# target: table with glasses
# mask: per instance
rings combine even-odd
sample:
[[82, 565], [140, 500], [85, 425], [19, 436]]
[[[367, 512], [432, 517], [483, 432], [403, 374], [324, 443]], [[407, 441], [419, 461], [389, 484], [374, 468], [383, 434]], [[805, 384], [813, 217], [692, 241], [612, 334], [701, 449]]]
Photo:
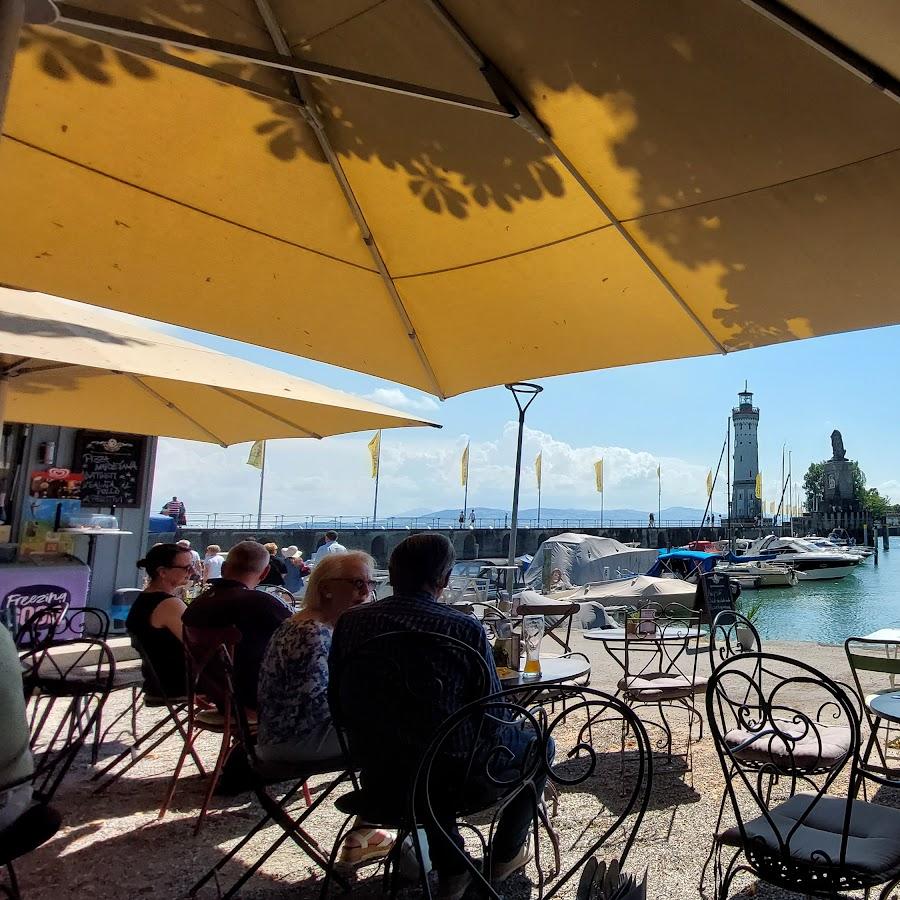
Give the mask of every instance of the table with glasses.
[[498, 672], [503, 688], [520, 687], [527, 689], [540, 688], [575, 680], [589, 674], [591, 670], [590, 663], [587, 658], [580, 655], [574, 655], [570, 657], [546, 656], [541, 655], [541, 673], [527, 675], [521, 671], [505, 669]]

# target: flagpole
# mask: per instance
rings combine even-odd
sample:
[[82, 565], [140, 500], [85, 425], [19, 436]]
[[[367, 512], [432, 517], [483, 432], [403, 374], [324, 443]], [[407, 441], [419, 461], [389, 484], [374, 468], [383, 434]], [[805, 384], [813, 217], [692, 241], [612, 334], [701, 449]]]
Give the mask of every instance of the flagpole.
[[661, 527], [661, 467], [662, 466], [658, 465], [658, 503], [657, 526], [658, 528]]
[[467, 513], [468, 477], [469, 479], [469, 455], [468, 457], [469, 444], [467, 444], [466, 453], [465, 481], [464, 486], [464, 507], [463, 505], [464, 520]]
[[264, 483], [265, 475], [266, 453], [266, 442], [263, 440], [262, 447], [262, 458], [260, 470], [259, 501], [258, 502], [257, 529], [261, 529], [261, 520], [263, 504]]
[[378, 448], [378, 452], [376, 462], [375, 485], [374, 497], [373, 516], [372, 526], [374, 529], [377, 519], [378, 493], [379, 486], [380, 474], [381, 437], [382, 433], [379, 429]]
[[604, 520], [604, 502], [605, 490], [601, 492], [601, 507], [600, 524], [601, 530], [604, 526], [603, 522]]

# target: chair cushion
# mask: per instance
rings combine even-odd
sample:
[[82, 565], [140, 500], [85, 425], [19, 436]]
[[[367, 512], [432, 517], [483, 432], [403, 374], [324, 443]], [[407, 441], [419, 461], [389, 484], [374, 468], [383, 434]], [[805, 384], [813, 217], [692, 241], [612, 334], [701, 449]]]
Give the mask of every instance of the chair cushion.
[[[850, 728], [846, 726], [816, 725], [814, 730], [803, 724], [781, 719], [775, 719], [776, 726], [784, 735], [797, 737], [795, 743], [773, 734], [764, 734], [735, 753], [736, 757], [744, 761], [772, 763], [782, 769], [792, 769], [813, 770], [834, 765], [850, 752], [852, 739]], [[725, 744], [732, 750], [754, 737], [751, 730], [736, 728], [726, 733], [723, 738]]]
[[0, 831], [0, 865], [5, 865], [39, 847], [55, 835], [61, 825], [61, 816], [54, 808], [42, 803], [37, 803], [29, 808], [2, 831]]
[[[820, 797], [810, 794], [798, 794], [770, 809], [769, 814], [782, 841], [809, 808], [809, 815], [790, 838], [789, 849], [792, 860], [820, 867], [825, 859], [838, 860], [847, 799], [838, 797]], [[855, 800], [852, 807], [845, 867], [869, 878], [877, 878], [876, 883], [887, 881], [900, 874], [900, 810], [878, 804]], [[744, 826], [748, 841], [758, 849], [764, 847], [780, 855], [777, 836], [764, 816], [747, 822]], [[719, 840], [731, 846], [745, 846], [739, 827], [733, 826], [721, 834]]]
[[198, 727], [209, 730], [223, 730], [225, 723], [225, 715], [216, 709], [200, 710], [195, 715], [195, 722]]
[[678, 699], [705, 692], [708, 680], [706, 676], [695, 675], [692, 679], [685, 676], [672, 673], [648, 672], [638, 676], [622, 677], [618, 683], [619, 691], [627, 692], [633, 698], [652, 701]]

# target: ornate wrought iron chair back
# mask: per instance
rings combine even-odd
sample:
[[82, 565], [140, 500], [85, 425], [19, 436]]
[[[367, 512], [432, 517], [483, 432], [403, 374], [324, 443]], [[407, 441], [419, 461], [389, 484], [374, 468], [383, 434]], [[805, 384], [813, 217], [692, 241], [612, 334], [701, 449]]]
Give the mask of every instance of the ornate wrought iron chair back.
[[[329, 698], [333, 716], [347, 756], [361, 772], [361, 789], [378, 797], [381, 803], [390, 801], [405, 815], [406, 799], [422, 755], [446, 717], [446, 711], [453, 711], [490, 692], [491, 681], [486, 661], [475, 649], [446, 635], [412, 631], [387, 633], [367, 640], [331, 669]], [[460, 737], [460, 745], [468, 747], [474, 742], [474, 733]], [[394, 786], [389, 797], [383, 796], [382, 786], [386, 782]]]
[[673, 734], [665, 709], [686, 713], [688, 721], [687, 765], [691, 768], [691, 749], [694, 719], [699, 721], [699, 738], [703, 737], [703, 719], [695, 704], [695, 695], [705, 692], [706, 677], [698, 674], [699, 644], [702, 633], [700, 627], [700, 612], [676, 602], [652, 603], [643, 604], [636, 612], [638, 618], [631, 634], [626, 626], [624, 646], [624, 673], [618, 684], [619, 691], [632, 709], [654, 707], [658, 710], [661, 721], [642, 720], [661, 729], [662, 736], [656, 745], [671, 757]]
[[[114, 655], [108, 645], [100, 639], [89, 637], [73, 642], [74, 651], [64, 663], [54, 662], [54, 677], [45, 679], [37, 675], [31, 723], [31, 746], [35, 761], [34, 790], [44, 802], [51, 799], [88, 736], [96, 726], [115, 679], [116, 665]], [[66, 706], [61, 712], [57, 701]]]
[[[504, 808], [523, 793], [529, 794], [533, 807], [533, 839], [536, 847], [535, 864], [539, 872], [538, 897], [553, 898], [572, 877], [578, 877], [585, 862], [610, 840], [615, 838], [619, 862], [624, 864], [648, 806], [652, 784], [652, 755], [647, 732], [638, 717], [623, 700], [599, 691], [570, 684], [547, 688], [552, 702], [561, 701], [562, 711], [548, 716], [545, 708], [536, 710], [521, 706], [521, 690], [512, 687], [477, 700], [458, 710], [442, 726], [421, 759], [410, 804], [410, 813], [434, 829], [446, 820], [446, 805], [452, 793], [456, 816], [494, 808], [488, 823], [478, 835], [488, 858], [480, 868], [458, 848], [457, 852], [474, 877], [476, 894], [500, 898], [483, 873], [491, 871], [490, 842]], [[559, 849], [548, 828], [557, 862], [548, 875], [541, 862], [539, 822], [546, 821], [536, 783], [552, 782], [564, 803], [566, 788], [586, 784], [594, 776], [621, 789], [608, 821], [591, 830], [591, 844], [577, 848], [578, 858], [570, 864], [559, 866]], [[470, 733], [480, 725], [463, 781], [448, 786], [445, 769], [441, 764], [459, 731]], [[503, 744], [504, 735], [520, 745], [521, 739], [512, 730], [523, 732], [526, 740], [534, 739], [524, 754], [514, 752]], [[628, 732], [633, 741], [628, 777], [622, 764], [622, 735]], [[500, 729], [485, 726], [491, 719]], [[598, 748], [598, 737], [606, 743]]]
[[742, 653], [762, 651], [762, 644], [760, 636], [755, 626], [749, 619], [738, 612], [724, 610], [717, 613], [710, 626], [709, 645], [710, 666], [711, 670], [725, 660]]
[[[900, 873], [900, 833], [887, 855], [871, 853], [871, 844], [858, 838], [900, 827], [900, 811], [853, 800], [852, 789], [846, 796], [828, 795], [840, 775], [847, 774], [851, 786], [857, 782], [860, 727], [856, 706], [844, 687], [803, 662], [769, 653], [741, 654], [722, 662], [713, 672], [707, 692], [708, 720], [725, 779], [726, 789], [736, 824], [717, 836], [717, 897], [725, 897], [734, 874], [747, 870], [765, 882], [818, 897], [880, 884]], [[772, 780], [789, 777], [792, 789], [788, 798], [772, 798]], [[825, 722], [846, 736], [846, 743], [839, 747], [827, 746]], [[723, 867], [720, 850], [726, 846], [737, 848], [733, 858]], [[796, 782], [807, 790], [794, 794]], [[738, 864], [741, 853], [747, 862]]]
[[690, 679], [696, 678], [700, 628], [700, 613], [679, 603], [650, 603], [643, 604], [633, 614], [639, 616], [636, 623], [636, 633], [626, 633], [625, 648], [626, 677], [643, 677], [650, 673], [670, 674]]

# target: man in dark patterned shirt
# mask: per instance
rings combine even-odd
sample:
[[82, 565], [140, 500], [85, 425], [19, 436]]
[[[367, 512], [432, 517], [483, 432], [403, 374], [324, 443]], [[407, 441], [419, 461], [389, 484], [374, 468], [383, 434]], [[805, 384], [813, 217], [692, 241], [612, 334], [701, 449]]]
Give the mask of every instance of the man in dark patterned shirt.
[[[455, 557], [451, 542], [439, 534], [417, 534], [402, 541], [393, 552], [389, 561], [390, 579], [395, 595], [348, 611], [336, 622], [329, 662], [332, 689], [343, 662], [369, 639], [398, 632], [426, 632], [451, 637], [482, 657], [486, 667], [466, 666], [461, 656], [446, 655], [428, 669], [438, 688], [424, 708], [402, 710], [402, 726], [396, 733], [397, 769], [402, 768], [404, 735], [415, 735], [415, 745], [426, 746], [436, 727], [458, 709], [462, 698], [471, 697], [474, 680], [488, 675], [487, 694], [501, 690], [487, 635], [478, 620], [437, 601], [448, 582]], [[532, 810], [529, 792], [522, 792], [503, 811], [494, 836], [492, 880], [497, 884], [527, 864], [532, 855], [530, 837]], [[447, 843], [444, 833], [461, 849], [464, 844], [452, 816], [441, 821], [441, 830], [427, 829], [431, 860], [441, 879], [440, 900], [454, 900], [464, 894], [472, 879], [459, 853]], [[510, 750], [518, 759], [524, 759], [535, 735], [514, 724], [488, 718], [480, 736], [480, 743], [487, 739]], [[474, 740], [474, 726], [457, 729], [442, 748], [443, 759], [465, 758]], [[373, 731], [383, 731], [383, 722], [393, 711], [379, 708], [373, 697], [371, 714], [381, 719]], [[397, 772], [394, 777], [396, 791], [407, 790], [411, 772]], [[489, 806], [491, 785], [484, 784], [484, 796]], [[357, 686], [362, 698], [366, 693], [366, 683]]]

